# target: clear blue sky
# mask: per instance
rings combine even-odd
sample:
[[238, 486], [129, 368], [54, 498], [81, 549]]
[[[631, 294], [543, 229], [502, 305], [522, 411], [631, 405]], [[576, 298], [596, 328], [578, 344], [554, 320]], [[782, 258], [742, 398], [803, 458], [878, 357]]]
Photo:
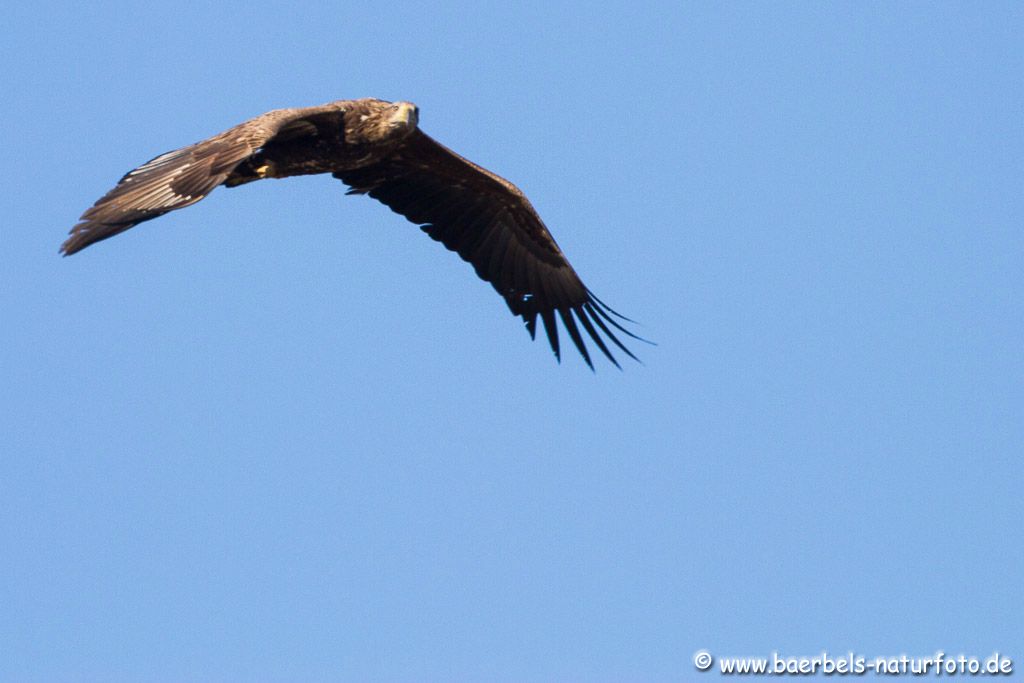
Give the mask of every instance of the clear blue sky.
[[[694, 670], [692, 653], [814, 655], [824, 650], [872, 655], [1005, 652], [1024, 668], [1023, 452], [1024, 448], [1024, 11], [1020, 3], [442, 4], [392, 3], [222, 3], [203, 9], [173, 3], [19, 4], [5, 10], [2, 32], [3, 210], [0, 288], [0, 679], [15, 681], [357, 680], [412, 681], [714, 680]], [[572, 354], [559, 365], [465, 264], [387, 209], [324, 176], [270, 181], [225, 191], [63, 260], [56, 251], [79, 214], [133, 166], [272, 108], [368, 96], [417, 102], [424, 131], [513, 181], [527, 193], [588, 285], [660, 345], [636, 348], [645, 363], [589, 370]]]

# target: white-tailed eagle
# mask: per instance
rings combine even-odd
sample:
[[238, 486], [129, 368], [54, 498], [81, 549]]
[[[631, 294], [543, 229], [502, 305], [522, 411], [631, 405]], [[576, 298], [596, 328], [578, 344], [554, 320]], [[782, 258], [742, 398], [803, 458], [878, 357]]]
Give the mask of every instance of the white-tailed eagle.
[[479, 277], [492, 284], [514, 314], [522, 317], [533, 339], [539, 316], [556, 357], [560, 359], [556, 313], [588, 366], [594, 367], [577, 322], [611, 363], [619, 365], [604, 339], [636, 360], [612, 330], [640, 340], [613, 318], [627, 320], [606, 306], [584, 285], [524, 194], [513, 184], [449, 150], [418, 129], [418, 108], [412, 103], [367, 99], [341, 100], [314, 107], [272, 110], [198, 143], [159, 156], [126, 174], [116, 186], [85, 212], [60, 249], [66, 256], [153, 218], [198, 202], [219, 185], [231, 187], [261, 179], [329, 172], [350, 187], [349, 194], [368, 194], [421, 227], [423, 231], [473, 265]]

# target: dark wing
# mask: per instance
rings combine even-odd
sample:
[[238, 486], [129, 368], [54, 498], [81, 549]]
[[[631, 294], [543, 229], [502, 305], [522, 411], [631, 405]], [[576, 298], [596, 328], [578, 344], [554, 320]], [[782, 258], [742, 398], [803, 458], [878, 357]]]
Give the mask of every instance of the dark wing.
[[339, 110], [336, 103], [314, 107], [274, 110], [249, 120], [224, 132], [192, 145], [163, 154], [126, 174], [118, 184], [84, 213], [60, 249], [64, 255], [70, 255], [94, 243], [108, 238], [143, 222], [198, 202], [224, 181], [237, 166], [278, 135], [297, 136], [316, 129], [305, 120]]
[[560, 358], [556, 312], [588, 366], [594, 367], [576, 321], [609, 360], [619, 367], [601, 334], [630, 357], [637, 359], [618, 339], [611, 328], [640, 340], [612, 318], [619, 316], [590, 292], [577, 275], [525, 196], [514, 185], [454, 153], [423, 133], [416, 130], [395, 153], [375, 165], [332, 174], [353, 188], [348, 193], [369, 194], [412, 222], [473, 265], [479, 277], [493, 285], [514, 314], [522, 317], [531, 336], [535, 337], [537, 316], [542, 320], [553, 352]]

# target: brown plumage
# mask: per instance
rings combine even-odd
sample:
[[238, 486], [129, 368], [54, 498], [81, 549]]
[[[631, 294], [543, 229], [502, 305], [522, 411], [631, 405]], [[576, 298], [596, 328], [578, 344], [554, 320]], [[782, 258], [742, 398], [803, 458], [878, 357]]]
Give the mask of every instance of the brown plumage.
[[639, 340], [613, 318], [627, 320], [607, 307], [585, 287], [523, 193], [513, 184], [445, 148], [418, 129], [418, 108], [407, 102], [392, 103], [374, 99], [340, 100], [316, 107], [273, 110], [198, 143], [159, 156], [125, 175], [118, 184], [85, 213], [60, 249], [66, 256], [160, 215], [198, 202], [219, 185], [230, 187], [261, 179], [330, 172], [350, 187], [349, 194], [368, 194], [402, 215], [474, 266], [476, 273], [502, 295], [513, 314], [522, 317], [531, 336], [535, 337], [537, 317], [542, 320], [553, 352], [560, 358], [556, 313], [587, 364], [593, 367], [579, 324], [611, 363], [618, 365], [604, 338], [630, 357], [636, 358], [618, 339], [612, 329]]

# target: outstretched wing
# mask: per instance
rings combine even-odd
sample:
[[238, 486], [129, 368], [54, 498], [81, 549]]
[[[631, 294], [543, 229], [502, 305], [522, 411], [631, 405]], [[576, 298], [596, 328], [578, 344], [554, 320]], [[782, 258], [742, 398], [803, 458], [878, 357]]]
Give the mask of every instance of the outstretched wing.
[[198, 202], [224, 181], [237, 166], [278, 135], [299, 136], [317, 129], [306, 120], [340, 110], [340, 102], [315, 107], [273, 110], [198, 143], [160, 155], [126, 174], [118, 184], [84, 213], [60, 249], [64, 255], [70, 255], [94, 243], [108, 238], [143, 222]]
[[511, 183], [454, 153], [422, 132], [416, 130], [397, 151], [378, 164], [332, 174], [351, 187], [349, 194], [369, 194], [423, 229], [429, 235], [473, 265], [479, 277], [493, 285], [514, 314], [522, 317], [531, 336], [535, 338], [537, 317], [542, 320], [553, 352], [561, 358], [556, 315], [560, 318], [574, 344], [590, 367], [592, 363], [577, 321], [601, 351], [614, 365], [619, 366], [604, 337], [633, 359], [637, 359], [616, 336], [612, 329], [636, 339], [641, 339], [622, 327], [613, 317], [622, 318], [593, 295], [581, 281], [523, 193]]

